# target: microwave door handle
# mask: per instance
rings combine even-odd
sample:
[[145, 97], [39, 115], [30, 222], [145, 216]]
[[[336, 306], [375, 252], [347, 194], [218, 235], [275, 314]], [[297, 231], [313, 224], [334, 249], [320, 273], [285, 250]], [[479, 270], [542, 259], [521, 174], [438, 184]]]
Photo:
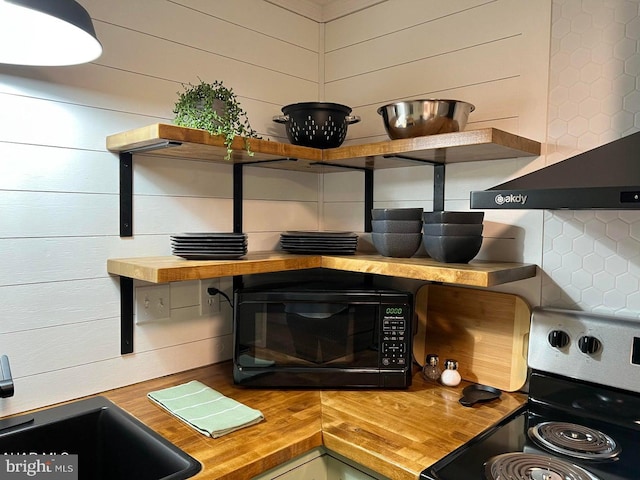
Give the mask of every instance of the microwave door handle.
[[285, 304], [285, 313], [294, 313], [300, 316], [311, 319], [327, 319], [347, 309], [349, 306], [342, 304], [320, 303], [308, 303], [301, 304], [295, 303]]

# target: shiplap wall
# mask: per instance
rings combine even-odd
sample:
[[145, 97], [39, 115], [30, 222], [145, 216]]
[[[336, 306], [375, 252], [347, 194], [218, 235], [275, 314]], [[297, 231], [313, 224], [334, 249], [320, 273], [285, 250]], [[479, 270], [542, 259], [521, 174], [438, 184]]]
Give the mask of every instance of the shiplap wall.
[[[417, 0], [390, 0], [343, 18], [330, 22], [326, 26], [324, 91], [326, 100], [349, 104], [363, 121], [349, 127], [349, 142], [356, 143], [387, 139], [377, 108], [393, 101], [416, 98], [451, 98], [465, 100], [475, 105], [467, 129], [495, 127], [545, 143], [546, 133], [546, 113], [548, 85], [551, 0], [536, 1], [508, 0], [460, 0], [444, 2]], [[479, 258], [540, 263], [542, 252], [542, 211], [486, 211], [484, 241]], [[545, 158], [541, 157], [447, 165], [444, 208], [452, 210], [469, 210], [469, 190], [482, 190], [541, 166]], [[433, 167], [425, 166], [376, 171], [374, 181], [374, 203], [376, 207], [417, 206], [431, 211], [433, 205]], [[324, 175], [323, 223], [330, 229], [362, 230], [363, 175], [358, 173], [338, 173]], [[511, 284], [500, 289], [522, 294], [534, 305], [540, 301], [540, 277]]]
[[[493, 126], [544, 141], [549, 32], [550, 0], [458, 0], [452, 1], [390, 0], [322, 25], [261, 0], [111, 0], [81, 0], [91, 14], [105, 51], [93, 64], [55, 68], [0, 67], [0, 299], [3, 317], [0, 327], [0, 352], [9, 354], [16, 379], [16, 396], [0, 401], [0, 416], [216, 361], [230, 356], [230, 313], [224, 302], [221, 314], [214, 318], [198, 318], [193, 285], [172, 285], [172, 321], [136, 325], [134, 355], [119, 355], [119, 290], [117, 279], [106, 274], [106, 258], [169, 254], [169, 235], [180, 231], [231, 230], [231, 168], [224, 165], [135, 156], [134, 238], [118, 238], [118, 159], [103, 148], [106, 135], [170, 118], [180, 83], [219, 79], [236, 90], [254, 128], [267, 138], [282, 139], [284, 130], [270, 120], [284, 104], [317, 99], [349, 104], [364, 121], [349, 128], [349, 142], [366, 142], [386, 138], [375, 107], [397, 99], [422, 96], [463, 98], [477, 105], [469, 128]], [[245, 225], [251, 251], [275, 248], [281, 230], [315, 228], [362, 230], [362, 175], [355, 172], [318, 176], [247, 167], [245, 182]], [[482, 255], [498, 259], [538, 262], [542, 243], [536, 232], [542, 219], [535, 213], [490, 213], [487, 225], [492, 237], [484, 245]], [[536, 166], [534, 159], [454, 165], [447, 169], [447, 208], [467, 209], [469, 189], [482, 189]], [[376, 172], [375, 204], [431, 207], [432, 168], [416, 167]], [[529, 280], [510, 286], [535, 303], [540, 281]], [[221, 285], [229, 292], [230, 282], [225, 278]]]
[[[254, 127], [262, 136], [280, 140], [284, 131], [270, 120], [285, 104], [318, 98], [320, 43], [320, 24], [260, 0], [209, 1], [205, 0], [110, 0], [81, 0], [91, 15], [105, 52], [95, 63], [69, 67], [31, 68], [0, 65], [0, 306], [0, 353], [9, 355], [15, 381], [15, 397], [0, 400], [1, 416], [229, 358], [231, 353], [231, 314], [225, 301], [218, 317], [199, 318], [198, 283], [173, 284], [171, 321], [135, 325], [135, 354], [121, 357], [119, 343], [119, 284], [106, 273], [106, 258], [170, 254], [169, 234], [187, 231], [232, 231], [232, 171], [228, 165], [136, 156], [134, 163], [134, 238], [122, 239], [118, 236], [118, 157], [105, 150], [105, 138], [109, 134], [173, 118], [172, 109], [182, 83], [221, 80], [236, 91]], [[251, 251], [275, 248], [279, 232], [289, 228], [318, 229], [318, 175], [247, 168], [245, 183], [246, 210], [245, 223]], [[230, 279], [223, 279], [222, 287], [230, 294]]]

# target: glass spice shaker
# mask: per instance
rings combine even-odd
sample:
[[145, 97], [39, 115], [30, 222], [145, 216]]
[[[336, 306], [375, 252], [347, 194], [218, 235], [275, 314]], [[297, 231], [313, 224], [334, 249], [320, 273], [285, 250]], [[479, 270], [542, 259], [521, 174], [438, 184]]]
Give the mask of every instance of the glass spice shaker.
[[423, 376], [426, 380], [436, 381], [440, 378], [441, 374], [441, 370], [438, 364], [439, 363], [439, 359], [438, 355], [434, 354], [428, 354], [425, 361], [422, 372]]
[[453, 387], [459, 385], [461, 381], [461, 376], [457, 369], [458, 365], [457, 361], [453, 359], [447, 359], [445, 362], [445, 369], [442, 373], [440, 379], [444, 385]]

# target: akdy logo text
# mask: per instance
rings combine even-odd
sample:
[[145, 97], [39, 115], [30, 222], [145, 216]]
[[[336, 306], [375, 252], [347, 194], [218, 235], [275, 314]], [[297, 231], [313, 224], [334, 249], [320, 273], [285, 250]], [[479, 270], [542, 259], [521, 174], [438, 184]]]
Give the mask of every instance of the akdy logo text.
[[527, 195], [519, 194], [516, 195], [512, 194], [504, 196], [501, 194], [497, 194], [494, 200], [497, 205], [500, 205], [514, 203], [519, 203], [523, 205], [526, 203], [528, 197]]

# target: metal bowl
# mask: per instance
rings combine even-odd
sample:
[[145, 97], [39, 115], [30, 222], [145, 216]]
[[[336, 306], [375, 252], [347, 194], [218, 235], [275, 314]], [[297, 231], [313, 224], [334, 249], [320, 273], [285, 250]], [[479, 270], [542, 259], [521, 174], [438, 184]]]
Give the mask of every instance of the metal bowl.
[[402, 139], [444, 133], [456, 132], [464, 129], [467, 123], [469, 114], [475, 109], [474, 105], [463, 101], [440, 99], [418, 99], [398, 102], [382, 106], [377, 111], [382, 117], [388, 136], [392, 139]]

